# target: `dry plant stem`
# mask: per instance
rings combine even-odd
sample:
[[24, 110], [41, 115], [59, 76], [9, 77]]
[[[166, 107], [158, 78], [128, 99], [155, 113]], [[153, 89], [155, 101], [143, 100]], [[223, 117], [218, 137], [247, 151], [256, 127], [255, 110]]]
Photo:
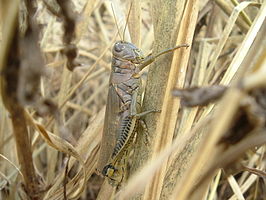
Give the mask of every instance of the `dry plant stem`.
[[256, 175], [264, 178], [265, 176], [266, 178], [266, 172], [263, 171], [255, 168], [251, 168], [244, 166], [243, 165], [244, 169], [245, 170], [252, 173]]
[[87, 28], [89, 24], [89, 20], [91, 15], [93, 11], [93, 8], [97, 6], [99, 4], [100, 0], [88, 0], [85, 7], [84, 6], [83, 17], [84, 21], [83, 19], [80, 23], [77, 24], [76, 33], [76, 38], [77, 44], [79, 43], [82, 38], [88, 30]]
[[236, 180], [235, 179], [231, 174], [227, 179], [227, 180], [229, 183], [232, 189], [237, 196], [239, 200], [245, 200], [245, 199]]
[[[177, 98], [173, 98], [172, 95], [173, 87], [182, 88], [184, 84], [189, 60], [190, 52], [189, 50], [179, 51], [175, 52], [172, 64], [165, 96], [164, 101], [160, 122], [157, 127], [158, 131], [161, 132], [162, 139], [165, 135], [170, 134], [169, 138], [173, 137], [177, 124], [178, 111], [180, 108], [180, 100]], [[176, 158], [174, 153], [165, 165], [166, 171], [160, 172], [159, 170], [158, 175], [164, 178], [163, 186], [161, 194], [159, 199], [169, 199], [170, 195], [174, 187], [179, 180], [183, 173], [181, 169], [187, 167], [187, 163], [191, 159], [191, 155], [198, 137], [194, 137], [186, 146], [181, 155], [179, 154]], [[178, 38], [176, 43], [187, 43], [192, 45], [193, 37], [195, 33], [195, 29], [199, 12], [198, 7], [199, 1], [195, 0], [187, 1], [181, 22]], [[191, 111], [190, 115], [187, 116], [186, 125], [192, 124], [193, 120], [189, 120], [195, 115]], [[183, 133], [190, 129], [183, 128], [184, 132], [180, 132], [181, 134], [177, 135], [177, 139], [181, 137]], [[171, 162], [177, 163], [174, 168], [170, 168]], [[157, 153], [162, 150], [162, 146], [157, 146]], [[165, 144], [165, 146], [169, 145], [173, 145], [170, 140], [168, 144]], [[167, 108], [164, 114], [164, 108]], [[156, 141], [160, 143], [160, 139]], [[156, 151], [154, 157], [156, 159]], [[166, 119], [168, 117], [172, 120]], [[193, 112], [196, 113], [197, 109]]]
[[[20, 170], [16, 165], [3, 155], [1, 154], [0, 153], [0, 158], [5, 160], [13, 166], [21, 176], [23, 179], [23, 175]], [[0, 185], [1, 185], [1, 184], [0, 183]]]
[[251, 60], [253, 61], [251, 65], [252, 65], [251, 73], [248, 76], [247, 75], [243, 81], [243, 88], [247, 91], [248, 91], [254, 88], [260, 87], [264, 87], [266, 86], [266, 82], [265, 78], [266, 74], [266, 40], [265, 36], [266, 32], [266, 20], [264, 20], [263, 24], [255, 39], [254, 44], [250, 50], [252, 52], [247, 55], [248, 59], [246, 60]]
[[[159, 152], [164, 148], [169, 145], [171, 145], [175, 129], [177, 117], [177, 114], [180, 104], [179, 100], [172, 97], [172, 91], [175, 86], [179, 88], [183, 86], [184, 82], [189, 55], [189, 51], [185, 49], [181, 49], [175, 52], [171, 68], [164, 98], [162, 110], [159, 121], [156, 128], [155, 139], [155, 143], [154, 148], [152, 154], [153, 159], [157, 157]], [[187, 43], [191, 44], [194, 33], [195, 27], [197, 21], [198, 9], [198, 0], [190, 0], [192, 1], [187, 1], [181, 22], [177, 41], [175, 42], [178, 44]], [[150, 185], [146, 188], [145, 195], [145, 199], [159, 199], [161, 193], [163, 181], [167, 170], [167, 162], [164, 163], [160, 169], [156, 174]], [[177, 5], [178, 6], [180, 2], [178, 2]], [[166, 199], [169, 197], [165, 197]]]
[[212, 184], [208, 199], [208, 200], [212, 200], [215, 199], [216, 193], [217, 187], [218, 189], [220, 179], [221, 177], [222, 172], [220, 169], [216, 175], [215, 179]]
[[[92, 154], [91, 155], [87, 160], [85, 164], [86, 172], [86, 177], [83, 176], [83, 172], [79, 171], [79, 172], [72, 180], [67, 183], [66, 188], [67, 195], [69, 200], [72, 199], [78, 199], [78, 198], [81, 194], [84, 188], [82, 188], [83, 184], [82, 183], [84, 179], [85, 177], [85, 181], [88, 181], [88, 179], [92, 174], [93, 173], [96, 166], [96, 162], [98, 157], [99, 151], [99, 145], [97, 145], [95, 149], [94, 147]], [[63, 197], [63, 193], [64, 189], [63, 186], [62, 186], [52, 193], [46, 193], [46, 195], [44, 198], [44, 200], [61, 200]], [[47, 191], [50, 192], [50, 191], [51, 190]]]
[[[17, 17], [18, 13], [19, 1], [15, 1], [12, 5], [12, 3], [6, 3], [9, 1], [2, 1], [0, 2], [1, 20], [1, 31], [3, 31], [2, 36], [1, 46], [0, 50], [0, 69], [2, 73], [6, 63], [6, 57], [8, 53], [8, 50], [12, 41], [11, 38], [13, 36], [16, 24]], [[1, 87], [3, 87], [3, 81], [1, 77]]]
[[[252, 23], [252, 22], [250, 18], [248, 16], [245, 11], [242, 11], [240, 14], [241, 16], [250, 27]], [[236, 0], [231, 0], [231, 1], [234, 5], [235, 6], [239, 5], [238, 1]]]
[[[215, 2], [229, 17], [233, 9], [233, 6], [229, 4], [230, 3], [223, 0], [215, 0]], [[243, 32], [246, 33], [248, 30], [250, 26], [249, 24], [250, 20], [246, 21], [245, 22], [242, 18], [238, 18], [236, 22], [236, 23]], [[257, 2], [256, 5], [258, 5]]]
[[138, 47], [140, 47], [141, 37], [140, 39], [141, 33], [141, 4], [140, 0], [133, 0], [132, 5], [132, 10], [129, 17], [128, 25], [131, 38], [132, 43], [136, 45]]
[[[257, 71], [253, 73], [249, 76], [244, 79], [243, 86], [245, 89], [246, 90], [248, 91], [253, 88], [266, 86], [265, 76], [266, 74], [266, 52], [264, 49], [264, 54], [262, 54], [261, 59], [262, 63], [261, 64], [263, 67]], [[265, 30], [264, 32], [266, 32]]]
[[23, 175], [25, 183], [26, 189], [26, 191], [28, 191], [30, 195], [28, 196], [35, 196], [37, 191], [38, 192], [40, 188], [39, 187], [38, 177], [35, 171], [32, 158], [32, 152], [30, 139], [28, 134], [26, 121], [24, 113], [24, 109], [18, 106], [16, 109], [16, 112], [11, 112], [9, 111], [11, 115], [12, 124], [16, 143], [17, 153], [18, 159], [21, 167], [21, 171]]
[[[178, 6], [176, 1], [169, 0], [163, 1], [157, 0], [155, 1], [151, 1], [152, 9], [151, 11], [153, 20], [155, 37], [153, 55], [161, 51], [161, 50], [170, 48], [176, 45], [177, 32], [180, 22], [180, 17], [182, 14], [185, 1], [179, 1]], [[143, 106], [143, 111], [155, 109], [161, 109], [164, 95], [171, 64], [172, 53], [166, 54], [168, 55], [163, 55], [152, 64], [151, 64], [148, 76]], [[131, 174], [135, 172], [139, 168], [144, 165], [148, 159], [151, 149], [148, 145], [144, 145], [146, 136], [141, 133], [137, 135], [136, 146], [134, 147], [135, 151], [133, 161], [134, 159]], [[153, 140], [154, 140], [156, 128], [159, 119], [157, 114], [150, 114], [144, 118], [147, 125], [149, 135], [148, 135], [151, 145]], [[159, 10], [158, 5], [161, 5]], [[176, 52], [183, 50], [180, 49]]]
[[6, 1], [4, 6], [6, 6], [6, 12], [2, 15], [4, 19], [10, 20], [10, 24], [5, 24], [3, 38], [4, 38], [1, 50], [1, 57], [0, 61], [1, 65], [0, 67], [3, 72], [3, 76], [1, 76], [1, 93], [3, 100], [4, 105], [9, 112], [11, 116], [12, 125], [16, 143], [17, 155], [21, 167], [21, 171], [23, 175], [23, 180], [25, 188], [30, 198], [35, 199], [39, 199], [38, 194], [40, 190], [40, 186], [37, 174], [36, 174], [33, 163], [32, 156], [31, 144], [27, 129], [27, 126], [23, 107], [20, 106], [17, 97], [17, 90], [19, 73], [18, 42], [18, 29], [17, 31], [18, 23], [17, 19], [18, 11], [18, 3], [17, 1], [10, 3]]
[[[250, 29], [241, 45], [239, 50], [228, 68], [223, 78], [220, 83], [223, 84], [228, 84], [234, 77], [235, 76], [241, 72], [242, 76], [246, 69], [242, 66], [247, 66], [242, 64], [243, 61], [246, 55], [248, 54], [249, 50], [257, 35], [259, 30], [262, 26], [265, 20], [265, 13], [263, 13], [263, 11], [265, 12], [265, 3], [264, 3], [259, 12], [256, 19], [254, 20], [253, 24]], [[251, 2], [243, 2], [237, 6], [232, 14], [232, 18], [242, 10], [246, 8], [248, 6], [252, 6], [255, 4]]]
[[115, 190], [116, 192], [116, 187], [114, 187], [109, 184], [107, 179], [105, 179], [101, 187], [101, 189], [97, 197], [97, 200], [101, 200], [112, 199], [114, 198]]
[[[253, 167], [256, 165], [253, 164], [258, 162], [261, 163], [259, 166], [257, 166], [259, 169], [265, 169], [265, 164], [260, 162], [263, 160], [263, 157], [260, 156], [265, 154], [265, 146], [262, 147], [261, 146], [251, 158], [245, 166], [248, 167]], [[240, 181], [238, 181], [241, 186], [242, 188], [244, 183], [247, 180], [248, 176], [253, 176], [247, 171], [243, 173], [239, 180]], [[264, 166], [261, 166], [262, 165]]]
[[[210, 64], [209, 68], [212, 69], [214, 68], [217, 63], [217, 61], [225, 45], [232, 30], [235, 25], [236, 20], [237, 20], [241, 10], [242, 10], [246, 7], [253, 4], [250, 2], [244, 2], [239, 6], [234, 9], [231, 15], [220, 39], [215, 50], [214, 54], [214, 58]], [[205, 84], [206, 84], [210, 81], [210, 77], [211, 71], [209, 70], [207, 74], [206, 72]], [[230, 80], [231, 80], [232, 76], [226, 76], [225, 74], [224, 78], [225, 77]], [[233, 75], [235, 74], [233, 73], [229, 73]], [[228, 71], [230, 72], [232, 72], [228, 70], [227, 73], [228, 75]], [[227, 83], [228, 85], [228, 82]]]
[[[228, 90], [215, 114], [215, 118], [211, 124], [210, 130], [205, 136], [202, 143], [200, 148], [183, 179], [183, 181], [175, 190], [172, 199], [174, 199], [178, 196], [179, 200], [188, 199], [189, 192], [191, 192], [192, 186], [199, 176], [202, 164], [205, 164], [205, 168], [207, 168], [207, 164], [211, 166], [211, 162], [215, 162], [214, 154], [215, 156], [214, 150], [216, 147], [217, 142], [220, 139], [227, 129], [234, 115], [243, 96], [243, 94], [237, 87], [238, 84], [243, 75], [249, 68], [251, 66], [252, 60], [246, 60], [247, 56], [246, 56], [249, 51], [254, 39], [263, 23], [265, 19], [265, 15], [266, 3], [264, 3], [258, 15], [250, 29], [245, 39], [239, 49], [231, 64], [228, 69], [222, 81], [230, 81], [237, 72], [237, 76], [235, 78], [234, 83], [232, 88]], [[242, 4], [242, 8], [249, 4], [244, 2]], [[234, 69], [230, 75], [228, 73], [230, 69]]]

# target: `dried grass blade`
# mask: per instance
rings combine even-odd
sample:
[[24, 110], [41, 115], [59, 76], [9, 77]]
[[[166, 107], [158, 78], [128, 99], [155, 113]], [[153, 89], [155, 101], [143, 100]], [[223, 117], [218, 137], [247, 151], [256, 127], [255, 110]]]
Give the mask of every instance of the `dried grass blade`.
[[83, 169], [83, 183], [81, 187], [76, 191], [74, 197], [70, 197], [72, 198], [76, 198], [76, 196], [79, 196], [84, 189], [86, 184], [86, 173], [85, 164], [83, 159], [81, 156], [70, 143], [56, 135], [51, 133], [44, 128], [44, 126], [38, 123], [28, 114], [27, 113], [28, 120], [31, 124], [41, 135], [48, 145], [52, 147], [61, 152], [63, 152], [74, 157], [75, 158], [79, 161]]
[[[230, 17], [221, 37], [217, 45], [217, 47], [214, 53], [214, 58], [213, 58], [209, 67], [208, 73], [206, 75], [204, 83], [207, 84], [210, 80], [210, 76], [212, 72], [211, 70], [213, 70], [217, 62], [218, 58], [221, 54], [222, 50], [224, 47], [234, 26], [235, 26], [236, 20], [237, 20], [239, 15], [243, 9], [244, 9], [248, 6], [255, 4], [251, 2], [242, 2], [239, 6], [234, 9]], [[229, 67], [226, 73], [230, 75], [234, 75], [237, 70], [237, 68], [232, 71], [230, 70], [233, 70]], [[226, 75], [223, 77], [227, 77], [227, 81], [222, 81], [222, 84], [226, 84], [230, 83], [228, 81], [232, 79], [232, 77]]]
[[[88, 179], [94, 171], [96, 166], [96, 163], [98, 158], [101, 135], [100, 133], [102, 132], [104, 117], [105, 107], [101, 109], [101, 110], [94, 118], [89, 126], [80, 137], [75, 148], [78, 153], [86, 160], [85, 164], [86, 174], [86, 179]], [[63, 191], [63, 187], [59, 188], [61, 183], [62, 183], [64, 177], [64, 173], [63, 169], [56, 178], [52, 188], [49, 189], [49, 194], [45, 195], [47, 199], [54, 196], [62, 196]], [[66, 186], [72, 190], [71, 184], [78, 182], [83, 178], [79, 175], [80, 173], [79, 171], [77, 174]], [[69, 163], [69, 169], [71, 169], [75, 162], [75, 158], [71, 157]]]
[[141, 42], [141, 8], [141, 4], [140, 0], [133, 0], [132, 5], [132, 10], [129, 16], [129, 18], [128, 25], [131, 38], [133, 44], [134, 44], [139, 47], [141, 46], [140, 42]]
[[[174, 52], [173, 60], [166, 89], [165, 97], [164, 97], [162, 110], [159, 122], [156, 128], [156, 134], [154, 149], [152, 153], [152, 158], [155, 159], [160, 151], [167, 146], [172, 144], [172, 139], [174, 134], [175, 128], [175, 124], [177, 117], [177, 112], [179, 109], [180, 103], [178, 99], [174, 99], [172, 95], [172, 91], [175, 86], [179, 88], [183, 86], [185, 78], [185, 72], [187, 71], [187, 67], [190, 51], [185, 49], [181, 49]], [[181, 21], [180, 30], [176, 44], [182, 44], [184, 43], [191, 44], [197, 20], [198, 10], [198, 0], [192, 0], [187, 2], [184, 12], [183, 17]], [[160, 170], [158, 170], [153, 180], [145, 190], [144, 199], [159, 199], [160, 197], [163, 181], [166, 173], [167, 167], [167, 163], [162, 165]]]
[[[215, 119], [211, 124], [210, 131], [204, 136], [203, 141], [199, 150], [196, 154], [194, 159], [183, 178], [183, 182], [176, 188], [172, 198], [173, 200], [177, 196], [182, 200], [187, 199], [190, 191], [194, 182], [199, 176], [202, 163], [208, 163], [208, 165], [211, 165], [213, 157], [217, 142], [222, 136], [227, 129], [234, 115], [237, 110], [239, 103], [243, 97], [243, 93], [236, 86], [229, 90], [222, 100], [220, 107], [216, 111], [214, 115]], [[265, 18], [266, 12], [266, 3], [264, 3], [259, 13], [247, 35], [238, 52], [231, 64], [223, 79], [222, 83], [228, 82], [235, 76], [236, 72], [239, 72], [236, 78], [235, 83], [242, 77], [244, 72], [250, 67], [249, 63], [245, 63], [240, 69], [240, 66], [251, 46], [258, 31], [262, 25]], [[234, 10], [238, 13], [247, 6], [250, 5], [249, 2], [243, 2]], [[205, 168], [207, 167], [205, 164]]]

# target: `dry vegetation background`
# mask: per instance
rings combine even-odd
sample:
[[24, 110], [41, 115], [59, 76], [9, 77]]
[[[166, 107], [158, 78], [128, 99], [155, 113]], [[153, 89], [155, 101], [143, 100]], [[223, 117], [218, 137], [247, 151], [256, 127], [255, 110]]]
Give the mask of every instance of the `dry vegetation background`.
[[[262, 0], [253, 1], [227, 0], [132, 0], [132, 7], [125, 36], [125, 41], [131, 41], [143, 50], [145, 55], [178, 45], [187, 43], [191, 47], [181, 49], [160, 58], [142, 74], [147, 83], [142, 110], [162, 109], [161, 114], [152, 114], [145, 117], [149, 133], [150, 143], [144, 146], [145, 137], [140, 129], [136, 139], [135, 150], [130, 160], [129, 180], [116, 191], [95, 172], [100, 147], [111, 62], [111, 47], [119, 38], [111, 7], [112, 1], [121, 34], [124, 28], [131, 1], [118, 1], [85, 0], [65, 1], [58, 0], [36, 1], [1, 0], [0, 6], [0, 67], [1, 71], [0, 132], [0, 199], [110, 199], [114, 197], [118, 199], [204, 199], [209, 200], [242, 199], [266, 200], [265, 152], [266, 86], [266, 2]], [[198, 106], [200, 99], [212, 94], [211, 87], [199, 94], [193, 90], [181, 90], [182, 102], [171, 94], [174, 88], [189, 88], [213, 85], [220, 84], [229, 86], [224, 95], [214, 104], [190, 108], [186, 108], [184, 102], [195, 101]]]

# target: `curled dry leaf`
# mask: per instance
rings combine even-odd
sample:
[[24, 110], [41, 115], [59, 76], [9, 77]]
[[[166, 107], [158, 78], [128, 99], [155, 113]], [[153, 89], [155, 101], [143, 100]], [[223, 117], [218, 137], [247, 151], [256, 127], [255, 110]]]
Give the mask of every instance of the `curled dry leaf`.
[[214, 86], [205, 87], [199, 88], [201, 87], [197, 87], [182, 89], [176, 89], [172, 92], [174, 96], [180, 97], [182, 106], [192, 107], [195, 106], [203, 106], [208, 104], [218, 99], [223, 95], [227, 88], [226, 86], [218, 85], [212, 85]]
[[[265, 126], [266, 116], [266, 104], [265, 95], [266, 91], [265, 88], [257, 88], [252, 90], [251, 90], [241, 102], [238, 111], [235, 116], [230, 129], [229, 129], [225, 135], [221, 140], [220, 143], [231, 144], [235, 144], [243, 138], [252, 131], [259, 129]], [[198, 87], [183, 89], [175, 89], [172, 94], [175, 96], [181, 97], [181, 104], [188, 107], [199, 106], [203, 106], [215, 101], [222, 97], [228, 87], [220, 85], [212, 85], [214, 86], [202, 87], [203, 88]]]
[[70, 199], [75, 198], [80, 195], [80, 193], [84, 190], [86, 183], [86, 175], [85, 164], [83, 159], [81, 156], [70, 143], [56, 135], [53, 134], [45, 129], [44, 126], [34, 121], [28, 113], [27, 115], [28, 119], [31, 125], [37, 130], [48, 145], [56, 149], [61, 152], [65, 153], [71, 156], [72, 156], [78, 160], [82, 166], [83, 170], [83, 182], [81, 187], [79, 187], [79, 190], [74, 192]]

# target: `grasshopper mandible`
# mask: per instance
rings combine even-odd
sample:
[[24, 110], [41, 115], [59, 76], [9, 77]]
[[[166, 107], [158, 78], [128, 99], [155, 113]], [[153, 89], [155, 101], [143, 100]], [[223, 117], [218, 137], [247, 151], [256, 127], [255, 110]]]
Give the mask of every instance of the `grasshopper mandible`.
[[[181, 47], [188, 47], [188, 44], [183, 44], [170, 49], [165, 50], [153, 56], [152, 54], [146, 57], [145, 58], [141, 50], [131, 43], [122, 40], [115, 43], [112, 50], [112, 62], [107, 102], [105, 116], [104, 127], [100, 153], [100, 157], [97, 168], [104, 176], [108, 177], [112, 185], [118, 185], [122, 182], [125, 175], [126, 158], [129, 153], [131, 145], [135, 138], [136, 130], [142, 116], [155, 111], [149, 111], [141, 112], [142, 96], [142, 91], [140, 71], [154, 61], [159, 56], [175, 50]], [[107, 148], [110, 152], [106, 151]]]

